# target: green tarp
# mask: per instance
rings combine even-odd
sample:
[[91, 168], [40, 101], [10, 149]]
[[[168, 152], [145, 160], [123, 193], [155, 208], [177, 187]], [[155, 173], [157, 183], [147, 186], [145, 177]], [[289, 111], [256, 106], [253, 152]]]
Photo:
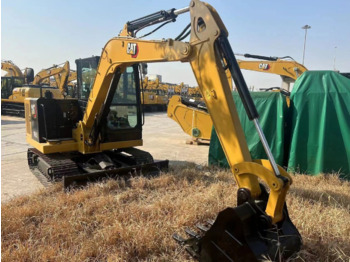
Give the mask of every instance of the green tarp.
[[291, 95], [291, 105], [289, 109], [290, 117], [291, 134], [290, 139], [290, 149], [288, 165], [288, 170], [293, 171], [310, 174], [314, 174], [335, 172], [339, 172], [341, 177], [350, 179], [350, 79], [347, 78], [334, 71], [309, 71], [302, 74], [295, 83]]
[[[288, 171], [316, 175], [322, 173], [339, 173], [341, 178], [350, 180], [350, 80], [335, 71], [307, 71], [298, 78], [294, 85], [291, 96], [291, 105], [287, 109], [285, 98], [282, 94], [275, 92], [255, 92], [251, 93], [254, 102], [260, 115], [260, 120], [262, 127], [277, 163], [282, 166], [288, 166]], [[253, 159], [267, 158], [259, 139], [258, 135], [252, 122], [248, 120], [242, 103], [237, 93], [233, 93], [234, 98], [250, 151]], [[214, 129], [213, 128], [209, 152], [209, 165], [229, 166], [227, 162]]]
[[[278, 92], [252, 92], [251, 94], [260, 116], [259, 120], [277, 163], [283, 165], [285, 155], [284, 154], [285, 119], [287, 107], [285, 96]], [[233, 96], [236, 106], [246, 138], [249, 149], [253, 159], [266, 159], [267, 157], [261, 143], [253, 122], [249, 121], [240, 98], [237, 92], [233, 92]], [[216, 165], [224, 167], [228, 167], [227, 161], [217, 136], [214, 128], [213, 127], [209, 151], [209, 165]]]

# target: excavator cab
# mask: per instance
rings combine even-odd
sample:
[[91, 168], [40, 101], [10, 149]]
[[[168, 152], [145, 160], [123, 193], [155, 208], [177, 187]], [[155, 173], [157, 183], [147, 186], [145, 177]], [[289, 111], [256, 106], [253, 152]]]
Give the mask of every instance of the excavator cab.
[[[28, 150], [28, 162], [30, 167], [34, 172], [38, 171], [50, 180], [56, 181], [63, 179], [64, 187], [68, 188], [74, 185], [84, 184], [88, 181], [93, 181], [108, 177], [139, 173], [146, 174], [155, 174], [168, 168], [168, 161], [154, 161], [149, 153], [133, 147], [142, 145], [142, 126], [143, 122], [140, 93], [139, 63], [133, 64], [115, 72], [103, 98], [98, 113], [94, 114], [93, 123], [84, 138], [80, 124], [85, 118], [91, 102], [92, 89], [98, 75], [98, 68], [101, 58], [97, 56], [88, 58], [76, 60], [77, 70], [77, 79], [76, 98], [55, 99], [51, 97], [46, 97], [26, 100], [27, 137], [27, 141], [35, 147]], [[88, 149], [92, 148], [92, 151], [85, 151], [84, 145]], [[69, 167], [62, 170], [63, 165]]]
[[6, 77], [1, 77], [1, 98], [3, 99], [7, 99], [12, 95], [13, 89], [17, 87], [21, 87], [24, 85], [25, 79], [22, 77], [8, 77], [4, 76]]
[[[113, 81], [104, 102], [104, 106], [101, 111], [100, 117], [102, 123], [100, 128], [101, 142], [110, 142], [134, 140], [142, 140], [142, 117], [140, 91], [139, 70], [138, 64], [126, 68], [123, 73], [117, 72], [114, 76], [115, 81]], [[77, 70], [77, 97], [82, 110], [85, 110], [87, 103], [96, 75], [100, 57], [98, 56], [76, 60]]]

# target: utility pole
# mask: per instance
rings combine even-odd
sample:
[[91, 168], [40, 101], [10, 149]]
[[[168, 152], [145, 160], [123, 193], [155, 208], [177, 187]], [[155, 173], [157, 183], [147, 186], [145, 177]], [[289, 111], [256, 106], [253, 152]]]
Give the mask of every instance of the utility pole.
[[303, 53], [303, 57], [302, 64], [304, 65], [305, 50], [306, 44], [307, 30], [311, 28], [311, 26], [307, 25], [306, 25], [301, 28], [305, 30], [304, 46]]
[[335, 50], [334, 53], [334, 71], [336, 71], [336, 65], [335, 67], [336, 63], [336, 54], [337, 46], [335, 46], [334, 49]]

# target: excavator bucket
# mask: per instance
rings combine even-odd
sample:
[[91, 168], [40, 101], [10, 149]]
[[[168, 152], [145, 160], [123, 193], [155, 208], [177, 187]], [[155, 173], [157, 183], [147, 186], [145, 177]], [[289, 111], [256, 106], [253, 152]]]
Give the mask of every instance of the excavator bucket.
[[201, 261], [259, 261], [263, 260], [272, 261], [280, 261], [288, 258], [300, 250], [302, 242], [300, 234], [289, 218], [286, 205], [283, 212], [284, 217], [282, 221], [274, 225], [264, 211], [266, 202], [261, 200], [256, 201], [249, 201], [242, 204], [235, 208], [227, 208], [219, 213], [215, 221], [207, 221], [206, 224], [198, 224], [196, 230], [185, 229], [186, 233], [191, 237], [186, 239], [177, 234], [173, 234], [173, 238], [182, 245], [194, 257]]

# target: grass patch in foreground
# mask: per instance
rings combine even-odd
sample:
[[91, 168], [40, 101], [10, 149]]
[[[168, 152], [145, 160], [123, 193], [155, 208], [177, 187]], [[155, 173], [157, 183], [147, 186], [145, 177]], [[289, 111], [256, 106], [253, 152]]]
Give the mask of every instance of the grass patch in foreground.
[[[191, 261], [191, 257], [174, 242], [171, 235], [175, 232], [182, 232], [185, 226], [193, 227], [196, 223], [209, 218], [214, 219], [217, 213], [228, 206], [235, 206], [237, 186], [232, 175], [229, 171], [205, 168], [198, 168], [191, 166], [176, 168], [170, 172], [155, 178], [135, 177], [128, 181], [121, 179], [91, 185], [85, 189], [64, 194], [59, 184], [31, 196], [17, 198], [2, 205], [1, 221], [2, 261]], [[296, 260], [301, 261], [349, 261], [350, 254], [350, 183], [341, 181], [334, 175], [316, 177], [296, 175], [287, 199], [290, 216], [303, 237], [304, 245]]]

